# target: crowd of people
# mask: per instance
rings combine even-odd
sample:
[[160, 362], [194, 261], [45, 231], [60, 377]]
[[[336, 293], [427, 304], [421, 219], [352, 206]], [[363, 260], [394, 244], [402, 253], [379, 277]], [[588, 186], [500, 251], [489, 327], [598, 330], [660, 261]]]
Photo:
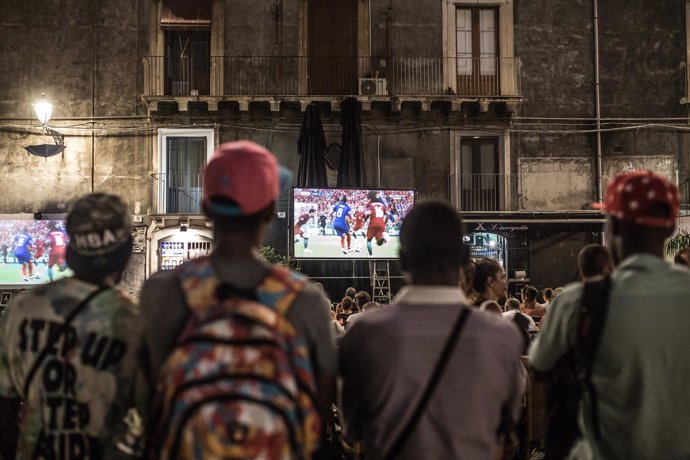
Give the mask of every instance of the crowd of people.
[[349, 288], [336, 304], [329, 301], [322, 286], [291, 270], [266, 263], [256, 255], [274, 211], [285, 171], [267, 149], [246, 140], [221, 144], [205, 169], [203, 210], [214, 223], [214, 252], [153, 275], [145, 282], [137, 305], [117, 288], [133, 248], [128, 205], [115, 195], [96, 192], [76, 200], [66, 220], [66, 260], [74, 275], [17, 295], [0, 321], [0, 457], [9, 458], [104, 459], [135, 458], [190, 459], [311, 459], [361, 457], [368, 459], [514, 459], [525, 391], [538, 380], [550, 383], [544, 450], [547, 458], [602, 459], [690, 459], [688, 432], [690, 362], [684, 358], [690, 283], [686, 251], [675, 266], [663, 260], [663, 242], [673, 231], [680, 201], [676, 187], [655, 174], [640, 171], [614, 177], [602, 206], [607, 215], [607, 244], [586, 246], [578, 256], [581, 281], [556, 290], [525, 287], [518, 297], [509, 297], [505, 271], [495, 259], [470, 260], [462, 239], [464, 226], [456, 211], [444, 201], [420, 201], [409, 211], [400, 230], [400, 263], [408, 282], [388, 307], [372, 301], [368, 293]]

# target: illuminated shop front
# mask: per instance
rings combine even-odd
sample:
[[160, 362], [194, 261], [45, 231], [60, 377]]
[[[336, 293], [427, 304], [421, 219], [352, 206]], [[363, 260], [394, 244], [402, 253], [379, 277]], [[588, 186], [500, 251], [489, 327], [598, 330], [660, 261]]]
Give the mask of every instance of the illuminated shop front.
[[472, 257], [491, 257], [497, 259], [504, 268], [513, 287], [526, 284], [532, 284], [539, 288], [561, 286], [578, 279], [576, 262], [580, 249], [587, 244], [602, 242], [604, 218], [601, 213], [590, 211], [574, 211], [572, 212], [553, 212], [533, 213], [520, 212], [484, 214], [480, 216], [468, 214], [462, 216], [468, 232], [464, 239]]

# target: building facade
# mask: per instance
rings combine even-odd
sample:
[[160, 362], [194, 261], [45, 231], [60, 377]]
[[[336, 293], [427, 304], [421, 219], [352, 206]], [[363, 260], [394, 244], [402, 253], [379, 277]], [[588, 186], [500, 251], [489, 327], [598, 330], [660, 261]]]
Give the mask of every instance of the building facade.
[[[415, 188], [419, 198], [442, 198], [454, 203], [473, 233], [468, 241], [477, 255], [488, 253], [503, 257], [510, 278], [552, 288], [575, 279], [575, 255], [584, 244], [600, 240], [602, 217], [589, 206], [600, 198], [607, 178], [620, 171], [648, 167], [679, 183], [687, 211], [689, 196], [690, 149], [688, 104], [688, 2], [681, 1], [511, 0], [110, 0], [66, 0], [58, 2], [5, 1], [0, 14], [0, 61], [4, 70], [0, 76], [0, 215], [21, 219], [64, 214], [76, 197], [94, 190], [117, 193], [130, 203], [136, 229], [137, 248], [124, 283], [134, 294], [148, 274], [210, 249], [212, 233], [199, 205], [202, 166], [218, 143], [249, 138], [270, 148], [287, 168], [298, 170], [297, 140], [302, 116], [310, 103], [319, 105], [328, 143], [340, 143], [340, 104], [350, 95], [361, 102], [367, 188]], [[367, 263], [324, 262], [302, 265], [304, 272], [357, 285], [372, 273]], [[289, 254], [291, 219], [288, 196], [282, 198], [267, 244]], [[31, 105], [43, 97], [55, 105], [47, 128], [35, 119]], [[50, 158], [28, 154], [23, 147], [63, 142], [66, 149]], [[329, 171], [329, 185], [335, 186], [336, 171]]]

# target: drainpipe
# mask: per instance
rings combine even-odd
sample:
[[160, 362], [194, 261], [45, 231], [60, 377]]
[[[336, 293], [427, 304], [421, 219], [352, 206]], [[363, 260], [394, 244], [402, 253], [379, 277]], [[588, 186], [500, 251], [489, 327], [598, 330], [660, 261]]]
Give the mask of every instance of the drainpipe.
[[601, 134], [601, 118], [600, 95], [599, 51], [599, 27], [598, 4], [598, 0], [593, 0], [594, 45], [595, 89], [595, 105], [596, 127], [596, 179], [597, 201], [603, 201], [602, 180], [602, 157]]
[[393, 13], [393, 1], [389, 0], [389, 4], [386, 9], [387, 19], [387, 53], [389, 58], [392, 57], [392, 35]]
[[96, 58], [95, 54], [96, 50], [96, 0], [92, 0], [92, 7], [93, 16], [92, 29], [92, 37], [91, 50], [92, 54], [91, 65], [91, 80], [92, 91], [91, 100], [92, 104], [91, 111], [91, 182], [90, 192], [93, 193], [95, 186], [95, 133], [94, 128], [95, 106], [96, 74]]

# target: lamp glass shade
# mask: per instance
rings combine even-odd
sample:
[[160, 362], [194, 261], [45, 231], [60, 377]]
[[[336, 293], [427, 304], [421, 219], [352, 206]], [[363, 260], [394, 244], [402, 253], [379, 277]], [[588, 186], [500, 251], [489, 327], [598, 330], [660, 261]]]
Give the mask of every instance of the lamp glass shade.
[[37, 117], [40, 122], [45, 125], [50, 119], [52, 113], [53, 105], [45, 101], [41, 101], [34, 104], [34, 109]]

